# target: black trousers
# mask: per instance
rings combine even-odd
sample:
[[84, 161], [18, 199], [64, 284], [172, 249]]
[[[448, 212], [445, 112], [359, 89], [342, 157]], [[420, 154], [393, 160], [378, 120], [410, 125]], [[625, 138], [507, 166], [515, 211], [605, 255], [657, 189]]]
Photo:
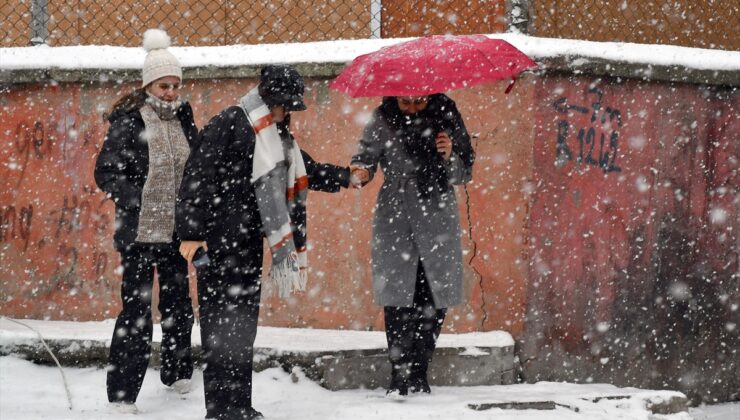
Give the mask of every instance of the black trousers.
[[204, 364], [203, 372], [206, 410], [206, 418], [221, 419], [237, 419], [248, 418], [252, 408], [252, 373], [254, 346], [258, 322], [260, 299], [260, 274], [258, 270], [248, 269], [251, 264], [245, 264], [246, 254], [221, 256], [208, 250], [211, 260], [209, 265], [198, 269], [198, 290], [200, 325]]
[[446, 308], [439, 309], [435, 308], [430, 288], [421, 263], [419, 261], [412, 307], [402, 307], [384, 306], [384, 312], [385, 326], [389, 352], [389, 358], [392, 369], [392, 387], [407, 386], [415, 381], [422, 379], [426, 382], [428, 366], [431, 362], [436, 345], [446, 313]]
[[158, 308], [162, 316], [161, 370], [160, 375], [162, 383], [169, 385], [180, 379], [189, 379], [194, 371], [191, 353], [191, 334], [193, 322], [193, 309], [188, 286], [187, 263], [180, 255], [174, 244], [146, 244], [136, 243], [121, 253], [123, 269], [121, 295], [123, 307], [117, 318], [112, 338], [108, 362], [107, 385], [108, 400], [112, 402], [136, 402], [150, 358], [152, 334], [151, 300], [154, 271], [156, 266], [160, 288]]

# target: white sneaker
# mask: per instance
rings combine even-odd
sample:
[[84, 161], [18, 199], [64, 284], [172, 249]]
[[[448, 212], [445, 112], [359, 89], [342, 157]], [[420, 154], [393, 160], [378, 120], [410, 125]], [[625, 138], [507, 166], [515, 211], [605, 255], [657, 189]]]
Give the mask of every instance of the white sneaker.
[[405, 401], [407, 399], [407, 395], [406, 394], [402, 394], [400, 390], [395, 389], [386, 393], [385, 398], [391, 400], [401, 402]]
[[189, 393], [192, 389], [192, 383], [190, 379], [179, 379], [172, 384], [171, 387], [173, 390], [180, 394], [185, 394]]
[[138, 414], [138, 409], [134, 403], [124, 402], [110, 402], [109, 405], [113, 411], [122, 414]]

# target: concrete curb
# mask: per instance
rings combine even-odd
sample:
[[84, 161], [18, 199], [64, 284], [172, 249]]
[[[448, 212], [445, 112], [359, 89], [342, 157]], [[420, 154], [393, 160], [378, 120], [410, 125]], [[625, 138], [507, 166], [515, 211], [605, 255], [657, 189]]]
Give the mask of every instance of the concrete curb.
[[[259, 371], [272, 367], [280, 367], [289, 372], [299, 368], [311, 379], [330, 390], [366, 388], [371, 389], [386, 386], [390, 380], [390, 370], [383, 332], [318, 330], [260, 327], [256, 344], [253, 370]], [[428, 377], [432, 385], [463, 386], [513, 384], [515, 380], [514, 341], [508, 333], [495, 331], [487, 333], [441, 334]], [[43, 336], [45, 342], [62, 366], [84, 367], [88, 366], [105, 367], [110, 341], [109, 336], [113, 327], [111, 322], [99, 323], [94, 330], [82, 331], [73, 338], [66, 338], [53, 327], [54, 323], [25, 320], [19, 321], [29, 329], [23, 329], [17, 321], [2, 319], [0, 323], [0, 355], [14, 354], [39, 363], [52, 364], [53, 359], [31, 328]], [[150, 367], [160, 367], [160, 325], [155, 325]], [[198, 327], [193, 330], [193, 353], [197, 364], [202, 359]], [[63, 327], [70, 328], [70, 322], [58, 322]], [[88, 326], [95, 323], [79, 323]]]
[[[389, 380], [390, 372], [384, 341], [384, 333], [375, 331], [342, 331], [260, 327], [255, 350], [254, 371], [261, 371], [276, 366], [295, 374], [298, 369], [309, 379], [332, 391], [363, 388], [374, 389], [386, 386]], [[111, 334], [113, 327], [113, 321], [82, 323], [58, 321], [12, 320], [2, 317], [0, 321], [0, 356], [15, 355], [41, 363], [51, 364], [52, 360], [41, 341], [40, 335], [62, 365], [72, 367], [105, 367]], [[429, 373], [430, 384], [437, 386], [511, 385], [515, 383], [515, 373], [518, 366], [514, 354], [514, 341], [507, 332], [495, 331], [486, 333], [444, 334], [440, 336], [438, 348]], [[658, 391], [610, 387], [603, 391], [578, 393], [549, 400], [529, 400], [524, 396], [509, 400], [500, 400], [495, 393], [478, 402], [466, 404], [468, 409], [479, 411], [495, 410], [553, 410], [563, 407], [577, 413], [603, 400], [623, 400], [626, 406], [642, 406], [657, 416], [688, 411], [688, 401], [685, 395], [672, 391]], [[155, 325], [151, 367], [159, 368], [160, 326]], [[201, 353], [198, 327], [193, 330], [193, 347], [196, 360], [200, 360]], [[570, 384], [574, 389], [580, 385]]]

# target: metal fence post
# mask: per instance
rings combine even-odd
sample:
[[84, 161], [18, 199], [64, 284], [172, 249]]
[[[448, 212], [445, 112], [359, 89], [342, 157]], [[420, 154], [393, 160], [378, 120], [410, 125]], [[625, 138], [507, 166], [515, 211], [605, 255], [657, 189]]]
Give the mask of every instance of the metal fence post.
[[530, 24], [530, 9], [532, 0], [506, 0], [506, 13], [508, 20], [508, 31], [512, 32], [516, 32], [524, 34], [529, 34], [531, 29]]
[[48, 4], [48, 0], [31, 0], [31, 37], [30, 41], [32, 45], [38, 45], [47, 43], [49, 35], [48, 26], [49, 21]]
[[370, 28], [371, 32], [370, 39], [377, 39], [381, 38], [381, 28], [382, 6], [382, 0], [370, 0]]

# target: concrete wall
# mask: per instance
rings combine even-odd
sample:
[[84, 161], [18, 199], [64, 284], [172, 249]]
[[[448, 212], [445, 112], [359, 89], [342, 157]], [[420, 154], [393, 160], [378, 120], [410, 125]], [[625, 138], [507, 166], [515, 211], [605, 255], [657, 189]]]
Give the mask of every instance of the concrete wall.
[[[738, 204], [737, 199], [738, 91], [731, 88], [552, 73], [521, 78], [510, 95], [504, 95], [505, 82], [452, 93], [475, 140], [477, 159], [473, 183], [458, 193], [464, 231], [466, 304], [452, 309], [445, 324], [446, 333], [505, 329], [518, 340], [524, 380], [602, 381], [662, 388], [678, 388], [704, 400], [737, 398], [738, 385]], [[134, 84], [83, 82], [7, 84], [0, 89], [0, 314], [17, 317], [88, 320], [114, 317], [119, 309], [119, 257], [112, 247], [112, 204], [93, 186], [93, 164], [107, 127], [100, 115]], [[307, 294], [284, 302], [271, 297], [263, 302], [262, 325], [349, 329], [382, 329], [382, 309], [373, 305], [370, 290], [370, 231], [373, 203], [380, 184], [378, 180], [363, 190], [309, 194], [310, 289]], [[301, 146], [321, 160], [341, 164], [348, 162], [370, 110], [378, 104], [378, 99], [352, 99], [328, 89], [325, 76], [308, 77], [307, 111], [295, 114], [293, 125]], [[199, 127], [255, 84], [254, 78], [201, 79], [190, 81], [184, 93], [193, 102]]]

